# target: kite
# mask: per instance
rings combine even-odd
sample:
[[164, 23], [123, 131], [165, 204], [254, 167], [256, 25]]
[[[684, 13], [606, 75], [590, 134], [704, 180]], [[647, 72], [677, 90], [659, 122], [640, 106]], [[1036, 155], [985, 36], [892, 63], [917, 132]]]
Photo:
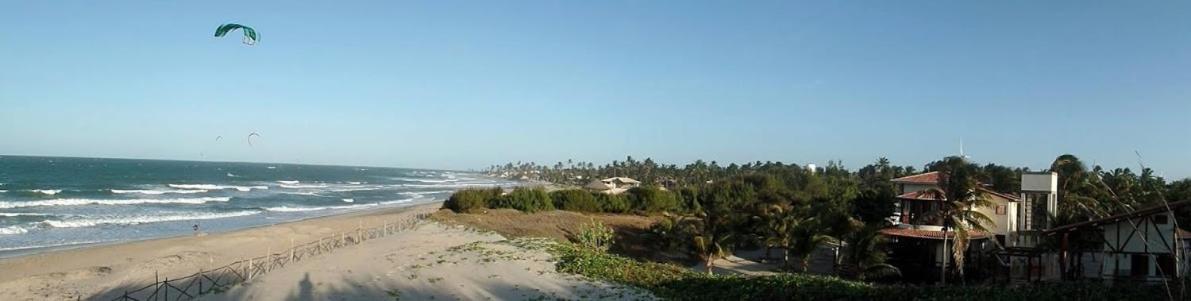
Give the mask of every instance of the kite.
[[221, 140], [222, 138], [222, 136], [218, 136], [215, 138], [215, 142], [216, 140], [217, 142]]
[[248, 135], [247, 140], [249, 145], [252, 146], [252, 142], [251, 138], [254, 136], [260, 137], [259, 133], [253, 132]]
[[243, 33], [242, 43], [249, 45], [255, 45], [259, 40], [259, 36], [253, 28], [246, 26], [238, 24], [232, 23], [227, 23], [229, 24], [224, 24], [218, 27], [214, 35], [216, 37], [222, 37], [231, 32], [239, 28]]

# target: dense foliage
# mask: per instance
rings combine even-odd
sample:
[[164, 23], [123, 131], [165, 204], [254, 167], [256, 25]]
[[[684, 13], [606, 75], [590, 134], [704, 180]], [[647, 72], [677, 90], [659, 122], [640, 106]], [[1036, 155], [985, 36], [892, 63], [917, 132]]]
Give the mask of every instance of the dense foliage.
[[479, 212], [488, 207], [489, 201], [498, 198], [502, 193], [501, 188], [490, 188], [486, 189], [466, 189], [460, 190], [452, 194], [444, 203], [444, 208], [450, 209], [456, 212], [467, 213], [474, 213]]
[[1161, 286], [1128, 284], [1110, 286], [1100, 282], [1070, 282], [1048, 283], [1023, 286], [1001, 286], [991, 285], [957, 286], [880, 285], [825, 276], [795, 274], [749, 277], [701, 274], [672, 264], [644, 262], [568, 244], [554, 246], [552, 251], [558, 259], [557, 267], [560, 272], [579, 274], [596, 279], [643, 288], [664, 299], [681, 300], [889, 300], [896, 301], [927, 300], [962, 300], [967, 301], [998, 300], [1167, 300], [1168, 296]]

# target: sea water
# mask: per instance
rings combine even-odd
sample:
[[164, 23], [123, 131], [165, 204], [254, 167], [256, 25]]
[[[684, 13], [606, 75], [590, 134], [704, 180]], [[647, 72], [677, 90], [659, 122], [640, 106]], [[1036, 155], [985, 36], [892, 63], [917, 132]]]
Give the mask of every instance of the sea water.
[[200, 232], [218, 232], [366, 209], [407, 206], [443, 200], [452, 192], [463, 187], [510, 186], [515, 183], [464, 172], [391, 168], [281, 164], [48, 157], [0, 156], [0, 256], [12, 256], [46, 249], [193, 234]]

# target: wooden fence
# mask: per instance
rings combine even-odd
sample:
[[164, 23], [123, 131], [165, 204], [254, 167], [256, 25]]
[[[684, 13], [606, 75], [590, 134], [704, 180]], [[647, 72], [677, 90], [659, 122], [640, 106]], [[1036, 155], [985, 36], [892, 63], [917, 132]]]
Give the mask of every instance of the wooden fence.
[[226, 291], [236, 284], [242, 283], [279, 268], [344, 247], [356, 245], [372, 239], [383, 237], [412, 229], [421, 221], [428, 217], [430, 213], [418, 213], [409, 218], [383, 222], [382, 226], [370, 228], [359, 228], [349, 232], [342, 232], [325, 237], [275, 253], [271, 252], [263, 256], [238, 261], [210, 270], [201, 270], [195, 274], [173, 279], [168, 278], [161, 279], [156, 274], [154, 283], [132, 290], [124, 291], [123, 294], [110, 300], [114, 301], [181, 300], [193, 300], [204, 294]]

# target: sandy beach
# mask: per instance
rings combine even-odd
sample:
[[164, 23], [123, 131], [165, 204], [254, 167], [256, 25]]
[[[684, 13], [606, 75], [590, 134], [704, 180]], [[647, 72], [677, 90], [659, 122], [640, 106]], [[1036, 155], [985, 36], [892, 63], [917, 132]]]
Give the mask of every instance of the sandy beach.
[[[556, 274], [545, 251], [521, 247], [499, 235], [426, 222], [412, 230], [371, 240], [298, 262], [254, 278], [225, 292], [203, 297], [214, 300], [370, 300], [399, 298], [409, 300], [434, 298], [440, 300], [524, 299], [538, 297], [573, 299], [607, 298], [612, 299], [639, 299], [634, 290], [609, 286], [570, 276], [562, 277]], [[412, 218], [415, 214], [435, 212], [442, 205], [435, 203], [402, 208], [381, 209], [306, 220], [216, 234], [177, 237], [49, 252], [0, 260], [0, 300], [69, 300], [84, 299], [107, 300], [120, 295], [124, 289], [143, 287], [154, 282], [155, 277], [177, 278], [246, 258], [258, 256], [339, 233], [354, 231], [359, 227], [376, 227], [387, 221]]]

